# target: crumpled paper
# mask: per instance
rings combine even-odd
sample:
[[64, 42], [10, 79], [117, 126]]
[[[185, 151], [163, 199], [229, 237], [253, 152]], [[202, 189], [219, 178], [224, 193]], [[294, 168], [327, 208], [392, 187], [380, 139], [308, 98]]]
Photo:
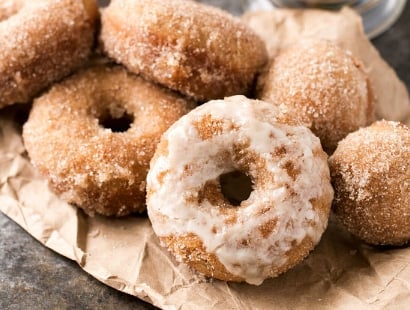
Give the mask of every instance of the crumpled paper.
[[[7, 215], [43, 244], [64, 256], [75, 261], [87, 272], [99, 280], [114, 288], [133, 295], [164, 309], [317, 309], [356, 309], [405, 308], [410, 304], [410, 248], [376, 248], [365, 245], [346, 232], [332, 219], [320, 243], [304, 261], [291, 270], [277, 278], [266, 280], [260, 287], [241, 283], [228, 283], [217, 280], [209, 280], [195, 273], [184, 265], [178, 263], [160, 246], [147, 217], [143, 215], [117, 219], [87, 216], [80, 210], [62, 201], [50, 192], [44, 179], [39, 176], [30, 164], [21, 139], [21, 125], [17, 120], [21, 106], [14, 106], [0, 111], [0, 210]], [[370, 43], [359, 35], [362, 27], [357, 24], [357, 16], [347, 10], [340, 13], [332, 13], [335, 19], [344, 22], [336, 27], [329, 15], [314, 18], [315, 30], [324, 27], [323, 32], [348, 42], [348, 37], [360, 47]], [[277, 11], [268, 13], [258, 13], [265, 17], [260, 21], [278, 20], [276, 32], [277, 38], [276, 43], [285, 42], [288, 35], [296, 38], [299, 34], [309, 32], [307, 20], [317, 12], [298, 12]], [[402, 85], [390, 68], [385, 67], [386, 72], [374, 77], [379, 84], [389, 85], [390, 97], [395, 99], [390, 116], [404, 119], [408, 110], [404, 105], [408, 97]], [[341, 28], [347, 25], [353, 30], [347, 35]], [[268, 49], [275, 51], [275, 45], [272, 41]], [[368, 68], [374, 68], [377, 64], [368, 62]], [[258, 19], [247, 19], [254, 26]], [[382, 63], [374, 54], [372, 60]], [[369, 55], [375, 52], [370, 45]]]

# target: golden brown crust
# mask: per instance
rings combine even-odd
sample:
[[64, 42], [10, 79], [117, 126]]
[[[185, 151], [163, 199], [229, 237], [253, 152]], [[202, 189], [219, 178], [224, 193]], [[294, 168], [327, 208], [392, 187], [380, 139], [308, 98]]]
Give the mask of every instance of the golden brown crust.
[[200, 238], [193, 234], [183, 236], [172, 236], [161, 238], [161, 242], [174, 254], [179, 261], [182, 261], [192, 268], [207, 276], [225, 281], [240, 282], [245, 280], [234, 275], [229, 272], [213, 253], [207, 252]]
[[[24, 127], [23, 134], [25, 145], [35, 167], [48, 179], [50, 187], [65, 200], [81, 207], [89, 213], [97, 213], [120, 216], [135, 212], [142, 212], [145, 208], [145, 178], [149, 167], [149, 163], [161, 135], [171, 124], [193, 107], [193, 103], [184, 99], [178, 95], [130, 74], [120, 67], [94, 67], [81, 72], [61, 83], [56, 85], [46, 94], [35, 100], [29, 119]], [[98, 124], [109, 114], [116, 119], [124, 115], [133, 115], [134, 121], [126, 132], [115, 132]]]
[[267, 60], [267, 52], [262, 40], [241, 22], [227, 13], [215, 8], [185, 0], [173, 0], [169, 1], [153, 0], [138, 1], [134, 0], [113, 0], [110, 5], [102, 11], [102, 23], [101, 40], [107, 54], [126, 66], [131, 71], [141, 74], [147, 78], [199, 100], [215, 99], [235, 94], [247, 94], [251, 89], [255, 76]]
[[370, 126], [349, 135], [339, 143], [338, 148], [329, 160], [333, 184], [335, 189], [335, 199], [333, 205], [334, 212], [341, 223], [352, 233], [366, 242], [377, 245], [400, 245], [410, 241], [410, 131], [408, 127], [398, 123], [383, 121], [379, 121]]
[[[208, 252], [205, 248], [200, 238], [194, 234], [191, 233], [187, 235], [179, 236], [172, 235], [160, 238], [164, 246], [168, 248], [171, 253], [180, 261], [185, 263], [194, 269], [207, 276], [224, 281], [243, 282], [243, 279], [229, 272], [225, 267], [218, 259], [215, 254]], [[278, 268], [271, 268], [266, 278], [273, 278], [278, 276], [293, 267], [304, 259], [314, 247], [312, 240], [307, 236], [303, 241], [298, 244], [294, 244], [293, 246], [286, 254], [287, 263]], [[313, 209], [320, 214], [329, 214], [329, 201], [328, 197], [323, 197], [312, 202]], [[220, 196], [218, 203], [222, 210], [229, 211], [230, 215], [235, 215], [235, 209], [229, 209], [221, 203], [223, 199], [221, 192], [213, 191], [207, 198], [212, 204], [216, 203], [211, 199], [216, 196]], [[277, 223], [277, 219], [271, 219], [268, 223], [261, 223], [262, 235], [268, 236]], [[162, 217], [163, 225], [167, 225], [167, 218], [157, 214], [154, 216]], [[226, 222], [225, 225], [231, 225], [234, 223]], [[246, 246], [248, 241], [244, 240], [244, 246]]]
[[37, 1], [21, 0], [11, 7], [7, 7], [0, 2], [0, 94], [0, 108], [11, 104], [28, 102], [37, 94], [52, 83], [64, 77], [83, 64], [89, 56], [94, 42], [95, 27], [98, 14], [95, 0], [86, 0], [82, 1], [70, 0], [53, 1], [49, 0], [41, 0]]
[[[176, 237], [174, 236], [163, 238], [161, 240], [177, 258], [178, 260], [183, 261], [192, 268], [198, 271], [208, 277], [215, 278], [223, 281], [238, 282], [244, 282], [244, 279], [234, 275], [228, 271], [215, 255], [206, 251], [201, 240], [196, 235], [189, 235]], [[281, 268], [280, 269], [272, 268], [268, 277], [273, 278], [294, 267], [295, 263], [303, 260], [313, 247], [312, 241], [307, 237], [296, 247], [292, 248], [287, 254], [288, 259], [288, 263]]]
[[329, 153], [333, 152], [338, 142], [349, 133], [354, 131], [361, 127], [369, 125], [374, 119], [374, 101], [372, 88], [369, 80], [363, 69], [362, 64], [348, 52], [343, 50], [329, 41], [312, 39], [300, 42], [281, 51], [278, 56], [274, 58], [263, 75], [258, 82], [258, 98], [271, 102], [280, 107], [286, 115], [300, 118], [321, 140], [324, 149]]

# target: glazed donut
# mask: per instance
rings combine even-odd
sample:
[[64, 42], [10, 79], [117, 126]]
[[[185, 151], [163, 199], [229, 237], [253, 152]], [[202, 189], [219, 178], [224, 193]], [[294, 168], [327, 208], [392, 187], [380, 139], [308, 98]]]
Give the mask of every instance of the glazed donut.
[[397, 122], [379, 121], [370, 126], [350, 134], [340, 142], [336, 150], [329, 161], [335, 193], [335, 199], [333, 205], [334, 212], [339, 221], [353, 234], [368, 243], [376, 245], [401, 245], [410, 241], [410, 129], [406, 126]]
[[361, 127], [369, 125], [374, 119], [374, 101], [372, 89], [369, 80], [362, 67], [361, 63], [348, 52], [339, 48], [336, 44], [329, 41], [312, 39], [303, 41], [282, 50], [273, 60], [258, 82], [257, 98], [277, 104], [285, 114], [299, 117], [321, 140], [324, 150], [330, 153], [336, 148], [337, 142], [343, 138], [349, 133], [354, 131]]
[[[151, 163], [147, 179], [147, 210], [154, 230], [163, 244], [176, 256], [177, 260], [185, 263], [207, 276], [227, 281], [245, 281], [252, 284], [261, 284], [265, 278], [276, 276], [300, 262], [318, 242], [328, 223], [328, 217], [333, 196], [326, 155], [323, 151], [319, 140], [305, 126], [293, 126], [279, 123], [276, 119], [277, 111], [271, 104], [260, 101], [253, 101], [242, 96], [235, 96], [221, 100], [210, 101], [192, 111], [172, 125], [162, 137]], [[251, 195], [245, 195], [237, 202], [224, 193], [221, 183], [224, 176], [234, 172], [243, 174], [250, 178], [252, 189]]]
[[102, 11], [102, 20], [101, 39], [105, 52], [118, 62], [124, 65], [131, 71], [142, 75], [146, 78], [199, 100], [217, 99], [236, 94], [246, 94], [250, 91], [257, 73], [267, 60], [267, 52], [263, 41], [238, 19], [219, 9], [202, 4], [187, 0], [170, 0], [166, 1], [158, 0], [112, 0], [109, 6]]
[[25, 103], [33, 99], [33, 97], [52, 83], [62, 78], [83, 64], [91, 53], [91, 49], [94, 43], [94, 35], [98, 12], [95, 0], [62, 0], [58, 1], [48, 0], [31, 1], [27, 0], [12, 1], [0, 0], [0, 108], [16, 103]]
[[48, 181], [50, 188], [64, 200], [82, 208], [89, 214], [97, 213], [109, 216], [121, 216], [145, 210], [145, 180], [150, 161], [162, 133], [175, 121], [193, 107], [193, 103], [169, 91], [128, 73], [123, 68], [95, 67], [81, 72], [63, 82], [52, 87], [49, 92], [35, 100], [27, 122], [23, 128], [24, 143], [33, 164]]

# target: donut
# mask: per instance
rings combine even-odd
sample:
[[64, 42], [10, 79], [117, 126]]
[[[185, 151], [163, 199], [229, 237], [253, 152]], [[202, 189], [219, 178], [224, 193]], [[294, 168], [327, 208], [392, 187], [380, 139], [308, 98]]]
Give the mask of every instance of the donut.
[[102, 26], [100, 38], [105, 52], [116, 61], [124, 65], [131, 71], [141, 75], [148, 79], [201, 101], [217, 99], [236, 94], [248, 94], [252, 88], [256, 75], [267, 60], [267, 52], [263, 41], [251, 30], [238, 19], [217, 8], [187, 0], [170, 0], [166, 1], [156, 0], [112, 0], [107, 8], [103, 9], [101, 14]]
[[148, 82], [139, 77], [132, 75], [122, 68], [97, 66], [87, 69], [52, 87], [49, 92], [35, 100], [27, 122], [23, 125], [23, 140], [33, 166], [47, 179], [51, 190], [64, 200], [83, 209], [87, 213], [91, 215], [96, 213], [108, 216], [122, 216], [135, 212], [145, 211], [145, 180], [150, 161], [162, 133], [175, 121], [193, 107], [193, 103], [170, 91]]
[[[322, 149], [319, 139], [306, 127], [285, 124], [276, 120], [278, 112], [272, 104], [261, 101], [254, 101], [242, 96], [234, 96], [221, 100], [210, 101], [195, 109], [176, 122], [163, 135], [152, 160], [147, 178], [147, 209], [154, 231], [162, 243], [179, 261], [187, 264], [204, 275], [226, 281], [243, 282], [258, 285], [265, 279], [281, 274], [301, 261], [319, 241], [327, 225], [333, 195], [326, 155]], [[249, 187], [249, 192], [237, 193], [235, 197], [229, 193], [240, 187], [236, 184], [244, 184], [246, 179], [250, 183], [241, 187]]]
[[410, 129], [406, 125], [391, 121], [379, 121], [369, 126], [350, 134], [344, 139], [340, 141], [336, 150], [329, 160], [333, 186], [335, 190], [335, 197], [333, 205], [333, 209], [337, 219], [352, 234], [367, 243], [375, 245], [401, 245], [410, 241]]
[[40, 0], [36, 1], [22, 0], [14, 1], [0, 0], [0, 108], [16, 103], [26, 103], [52, 83], [64, 77], [83, 64], [87, 59], [94, 44], [94, 37], [98, 12], [95, 0], [62, 0], [58, 1], [48, 0]]
[[374, 120], [374, 99], [371, 85], [360, 61], [355, 58], [351, 53], [342, 49], [330, 41], [314, 39], [309, 39], [297, 43], [281, 50], [268, 66], [264, 74], [260, 77], [257, 87], [257, 98], [267, 101], [279, 106], [284, 113], [297, 117], [309, 127], [320, 139], [325, 151], [332, 153], [337, 146], [337, 142], [350, 133], [360, 128], [371, 124]]

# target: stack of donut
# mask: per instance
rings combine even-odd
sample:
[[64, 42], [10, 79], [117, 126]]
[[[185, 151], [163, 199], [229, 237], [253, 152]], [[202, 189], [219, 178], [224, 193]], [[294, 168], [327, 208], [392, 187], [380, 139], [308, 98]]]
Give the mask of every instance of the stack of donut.
[[[0, 51], [0, 108], [16, 103], [33, 102], [29, 118], [23, 128], [23, 139], [31, 161], [57, 195], [91, 215], [122, 216], [147, 210], [154, 230], [161, 242], [177, 259], [207, 276], [223, 280], [261, 284], [264, 279], [277, 276], [302, 261], [318, 243], [327, 226], [334, 193], [331, 180], [335, 188], [334, 212], [351, 232], [368, 242], [376, 244], [402, 244], [410, 239], [405, 227], [410, 223], [407, 207], [410, 176], [407, 162], [410, 146], [409, 129], [402, 124], [382, 122], [351, 133], [374, 122], [374, 100], [371, 86], [361, 62], [348, 52], [328, 41], [308, 40], [282, 50], [275, 58], [269, 60], [263, 41], [238, 19], [219, 9], [188, 0], [112, 0], [109, 6], [101, 10], [101, 28], [97, 41], [96, 34], [99, 14], [95, 0], [76, 0], [4, 1], [0, 1], [0, 42], [5, 48]], [[110, 60], [101, 62], [90, 60], [96, 41], [99, 53]], [[382, 194], [387, 185], [396, 189], [392, 195]], [[361, 164], [361, 151], [372, 157]], [[380, 163], [379, 151], [388, 161]], [[336, 149], [330, 160], [330, 171], [327, 157]], [[399, 202], [388, 208], [396, 196]], [[369, 142], [363, 150], [362, 140]]]
[[[165, 2], [157, 0], [135, 1], [111, 1], [111, 2], [101, 15], [101, 49], [124, 67], [117, 66], [92, 67], [81, 71], [51, 88], [49, 92], [36, 99], [23, 133], [25, 144], [33, 164], [48, 180], [51, 189], [65, 200], [84, 209], [89, 214], [96, 213], [111, 216], [122, 216], [145, 210], [145, 181], [151, 159], [162, 134], [170, 125], [194, 107], [194, 101], [225, 97], [234, 94], [248, 94], [257, 74], [268, 59], [263, 41], [238, 20], [221, 10], [189, 1], [173, 0]], [[129, 125], [118, 130], [112, 126], [128, 119]]]

